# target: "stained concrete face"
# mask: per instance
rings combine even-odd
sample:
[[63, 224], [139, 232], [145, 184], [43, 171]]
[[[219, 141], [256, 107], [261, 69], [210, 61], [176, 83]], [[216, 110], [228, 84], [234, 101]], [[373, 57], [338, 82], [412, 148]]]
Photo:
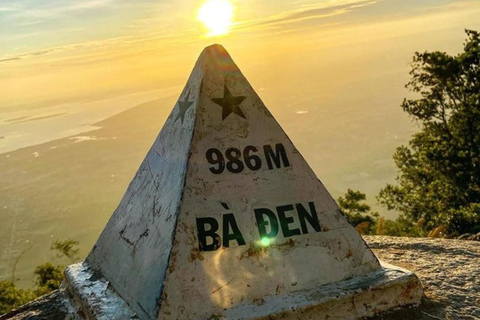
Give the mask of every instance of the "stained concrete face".
[[205, 319], [221, 316], [240, 306], [260, 304], [269, 297], [290, 295], [379, 270], [380, 264], [359, 235], [349, 224], [330, 195], [223, 48], [217, 45], [204, 49], [178, 102], [87, 260], [91, 268], [100, 274], [142, 319]]
[[198, 102], [195, 127], [182, 202], [180, 208], [173, 246], [158, 319], [186, 319], [207, 318], [246, 301], [255, 303], [267, 296], [277, 295], [316, 287], [366, 273], [379, 268], [379, 263], [358, 234], [347, 221], [330, 195], [222, 47], [211, 47], [203, 54], [210, 58], [203, 66], [203, 83]]

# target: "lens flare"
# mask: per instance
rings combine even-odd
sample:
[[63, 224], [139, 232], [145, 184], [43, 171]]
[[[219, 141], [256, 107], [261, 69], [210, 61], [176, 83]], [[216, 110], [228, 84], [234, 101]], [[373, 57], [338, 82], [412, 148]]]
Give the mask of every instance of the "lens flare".
[[229, 1], [225, 0], [210, 0], [201, 6], [198, 12], [197, 19], [203, 23], [209, 31], [208, 36], [214, 36], [223, 35], [229, 32], [230, 27], [232, 22], [233, 14], [233, 5]]
[[271, 244], [271, 240], [267, 237], [263, 237], [260, 242], [260, 243], [263, 247], [267, 247]]

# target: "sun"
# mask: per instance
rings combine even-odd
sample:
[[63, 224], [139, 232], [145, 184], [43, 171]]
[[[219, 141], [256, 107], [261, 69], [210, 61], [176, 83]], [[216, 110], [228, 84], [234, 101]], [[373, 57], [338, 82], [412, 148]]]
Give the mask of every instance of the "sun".
[[209, 31], [208, 36], [214, 36], [223, 35], [229, 32], [230, 27], [232, 22], [233, 14], [233, 6], [230, 1], [224, 0], [210, 0], [203, 4], [200, 8], [198, 12], [197, 19], [203, 23]]

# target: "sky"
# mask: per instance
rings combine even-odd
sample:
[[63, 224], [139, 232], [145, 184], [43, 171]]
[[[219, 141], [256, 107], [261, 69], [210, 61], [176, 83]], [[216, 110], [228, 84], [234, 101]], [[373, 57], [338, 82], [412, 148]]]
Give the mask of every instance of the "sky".
[[234, 7], [233, 22], [229, 33], [211, 38], [204, 26], [195, 16], [205, 0], [142, 0], [130, 1], [108, 0], [0, 0], [0, 153], [90, 130], [95, 122], [144, 102], [161, 97], [179, 95], [202, 48], [214, 43], [221, 43], [228, 51], [252, 85], [317, 173], [337, 194], [348, 187], [360, 188], [373, 194], [394, 177], [395, 171], [391, 156], [398, 145], [405, 143], [418, 128], [400, 109], [402, 98], [411, 95], [404, 87], [409, 78], [410, 62], [415, 51], [439, 50], [454, 54], [460, 52], [465, 38], [465, 28], [480, 30], [480, 0], [230, 0]]
[[[402, 37], [457, 26], [460, 34], [464, 27], [478, 27], [480, 1], [418, 0], [298, 0], [232, 0], [235, 7], [234, 23], [231, 33], [219, 38], [208, 38], [202, 25], [195, 17], [204, 0], [178, 0], [174, 1], [158, 0], [121, 1], [117, 0], [1, 0], [0, 5], [0, 109], [31, 108], [88, 98], [93, 99], [129, 92], [181, 85], [201, 49], [211, 43], [220, 42], [250, 65], [257, 63], [256, 56], [260, 54], [267, 59], [278, 58], [280, 63], [289, 63], [289, 56], [309, 52], [309, 59], [321, 58], [320, 50], [325, 47], [347, 44], [354, 50], [357, 43]], [[463, 40], [459, 34], [458, 44]]]

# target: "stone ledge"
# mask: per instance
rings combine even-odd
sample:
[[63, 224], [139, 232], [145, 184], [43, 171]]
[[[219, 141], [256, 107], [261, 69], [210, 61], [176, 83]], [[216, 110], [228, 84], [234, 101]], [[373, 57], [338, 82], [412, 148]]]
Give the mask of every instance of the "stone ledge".
[[[423, 295], [423, 290], [419, 280], [413, 272], [386, 264], [382, 264], [382, 268], [370, 274], [308, 290], [282, 295], [266, 297], [261, 302], [253, 303], [244, 303], [226, 311], [222, 316], [212, 315], [212, 319], [246, 320], [289, 319], [356, 319], [373, 316], [382, 312], [398, 307], [408, 305], [418, 305]], [[137, 319], [134, 313], [123, 300], [108, 286], [108, 282], [97, 278], [86, 264], [78, 264], [69, 267], [66, 272], [66, 289], [76, 310], [80, 311], [86, 319]]]
[[134, 313], [123, 299], [116, 294], [110, 287], [108, 281], [98, 278], [89, 267], [86, 262], [72, 265], [67, 268], [65, 272], [65, 280], [64, 284], [66, 292], [75, 311], [80, 314], [86, 319], [105, 320], [123, 320], [138, 319]]
[[327, 319], [331, 320], [336, 319], [347, 320], [373, 316], [388, 310], [407, 305], [419, 305], [423, 294], [423, 289], [417, 276], [408, 270], [383, 263], [381, 269], [366, 275], [312, 289], [279, 296], [266, 297], [261, 305], [244, 304], [229, 310], [225, 312], [225, 319], [240, 320], [294, 319]]

